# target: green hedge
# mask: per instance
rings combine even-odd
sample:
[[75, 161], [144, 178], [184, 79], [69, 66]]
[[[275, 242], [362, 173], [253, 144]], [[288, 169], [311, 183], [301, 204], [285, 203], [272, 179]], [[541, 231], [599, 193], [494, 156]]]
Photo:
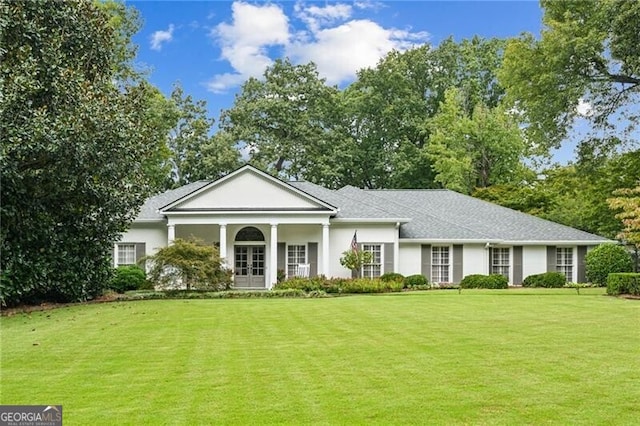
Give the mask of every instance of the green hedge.
[[283, 289], [277, 290], [233, 291], [222, 291], [218, 292], [204, 291], [182, 290], [150, 291], [131, 291], [117, 297], [117, 300], [138, 300], [161, 299], [229, 299], [266, 298], [314, 298], [327, 297], [327, 292], [317, 290], [308, 292], [297, 289]]
[[602, 244], [587, 253], [585, 258], [586, 272], [586, 276], [589, 281], [603, 287], [607, 285], [607, 278], [610, 273], [620, 273], [631, 272], [633, 269], [633, 263], [631, 255], [624, 246], [613, 244]]
[[277, 284], [273, 289], [298, 289], [306, 292], [317, 291], [323, 291], [327, 293], [374, 293], [397, 292], [403, 290], [403, 281], [384, 281], [380, 279], [370, 279], [364, 278], [352, 279], [315, 277], [313, 278], [293, 278]]
[[386, 273], [382, 275], [381, 275], [379, 279], [386, 282], [391, 281], [397, 281], [402, 282], [405, 278], [402, 274], [393, 272], [389, 272], [391, 273]]
[[420, 289], [428, 287], [429, 283], [427, 279], [424, 275], [418, 274], [407, 276], [404, 280], [404, 288], [418, 288]]
[[127, 291], [146, 289], [151, 289], [152, 285], [147, 282], [145, 270], [135, 265], [118, 266], [114, 271], [114, 273], [109, 283], [108, 288], [119, 293], [123, 293]]
[[554, 288], [560, 288], [566, 285], [566, 279], [565, 275], [559, 272], [545, 272], [547, 273], [536, 274], [527, 276], [522, 283], [523, 287], [531, 287]]
[[607, 294], [613, 295], [628, 294], [640, 296], [640, 273], [609, 273], [607, 280]]
[[496, 274], [487, 275], [477, 274], [472, 274], [464, 277], [460, 284], [460, 288], [467, 289], [474, 288], [497, 289], [504, 289], [508, 288], [508, 279], [502, 275]]

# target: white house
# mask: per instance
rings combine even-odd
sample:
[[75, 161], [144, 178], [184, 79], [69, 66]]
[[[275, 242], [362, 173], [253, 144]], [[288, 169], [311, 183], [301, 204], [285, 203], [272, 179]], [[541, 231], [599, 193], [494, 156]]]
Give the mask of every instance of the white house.
[[458, 282], [467, 275], [497, 273], [506, 275], [511, 283], [518, 286], [527, 275], [559, 270], [572, 282], [585, 282], [584, 257], [590, 248], [610, 240], [448, 190], [364, 190], [349, 186], [334, 191], [308, 182], [284, 182], [247, 164], [239, 169], [218, 180], [195, 182], [148, 199], [130, 228], [114, 246], [114, 265], [130, 264], [179, 238], [194, 236], [219, 247], [221, 256], [234, 272], [234, 287], [239, 288], [271, 288], [277, 281], [278, 269], [288, 276], [322, 274], [329, 277], [349, 277], [351, 272], [340, 265], [339, 260], [343, 252], [349, 249], [355, 232], [359, 247], [374, 254], [372, 263], [363, 266], [362, 276], [375, 277], [388, 272], [398, 272], [404, 275], [423, 274], [432, 282]]

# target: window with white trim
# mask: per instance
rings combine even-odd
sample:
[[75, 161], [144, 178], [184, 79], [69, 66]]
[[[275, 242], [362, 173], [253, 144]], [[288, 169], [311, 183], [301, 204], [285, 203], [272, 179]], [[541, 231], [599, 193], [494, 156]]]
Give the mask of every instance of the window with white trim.
[[450, 250], [449, 246], [432, 246], [431, 271], [431, 282], [442, 283], [450, 282], [450, 278], [449, 274], [450, 268]]
[[510, 279], [510, 252], [509, 248], [501, 247], [492, 247], [491, 274], [497, 274], [505, 276], [508, 279]]
[[306, 245], [287, 245], [287, 277], [296, 277], [298, 270], [298, 264], [306, 264]]
[[119, 266], [124, 265], [136, 265], [136, 249], [135, 244], [121, 243], [118, 244], [117, 257], [117, 263]]
[[362, 251], [371, 253], [372, 257], [370, 262], [363, 264], [362, 269], [362, 277], [367, 278], [377, 278], [381, 276], [382, 272], [382, 244], [362, 244]]
[[557, 271], [565, 275], [567, 282], [573, 282], [573, 249], [570, 247], [556, 247], [556, 267]]

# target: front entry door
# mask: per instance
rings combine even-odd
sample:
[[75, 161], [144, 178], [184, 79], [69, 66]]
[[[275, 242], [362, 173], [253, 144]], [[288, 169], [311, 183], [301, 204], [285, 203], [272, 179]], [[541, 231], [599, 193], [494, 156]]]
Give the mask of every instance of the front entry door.
[[265, 288], [265, 246], [253, 246], [235, 245], [235, 269], [234, 286], [237, 288]]

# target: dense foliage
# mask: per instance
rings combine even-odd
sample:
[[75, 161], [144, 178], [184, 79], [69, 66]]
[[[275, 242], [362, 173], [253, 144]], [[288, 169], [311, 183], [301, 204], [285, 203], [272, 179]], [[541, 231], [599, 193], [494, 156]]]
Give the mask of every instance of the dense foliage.
[[337, 112], [336, 98], [338, 93], [336, 88], [325, 85], [324, 79], [320, 78], [314, 64], [294, 65], [287, 59], [279, 59], [264, 72], [264, 79], [250, 78], [243, 84], [241, 92], [236, 98], [234, 106], [223, 112], [220, 121], [221, 134], [228, 134], [235, 141], [241, 142], [249, 154], [250, 162], [263, 169], [288, 178], [304, 178], [315, 177], [314, 181], [329, 184], [327, 174], [331, 174], [331, 168], [326, 168], [326, 161], [335, 161], [334, 128], [336, 121], [331, 119]]
[[558, 288], [563, 287], [566, 283], [566, 279], [565, 275], [559, 272], [547, 272], [545, 273], [537, 274], [533, 274], [526, 277], [523, 281], [522, 286], [525, 287]]
[[149, 192], [148, 166], [151, 159], [156, 158], [159, 147], [148, 122], [153, 90], [137, 78], [128, 61], [135, 55], [128, 38], [137, 21], [130, 10], [120, 6], [98, 5], [89, 2], [13, 1], [1, 3], [0, 24], [2, 39], [0, 62], [2, 95], [0, 99], [0, 134], [2, 139], [0, 161], [2, 189], [0, 249], [2, 269], [0, 299], [3, 305], [34, 302], [42, 300], [63, 301], [87, 300], [101, 293], [111, 273], [109, 256], [115, 240], [126, 228]]
[[607, 276], [611, 273], [628, 272], [632, 272], [632, 260], [631, 256], [624, 246], [612, 244], [602, 244], [587, 253], [585, 258], [586, 272], [587, 279], [591, 282], [599, 286], [606, 286], [607, 282]]
[[640, 273], [611, 273], [607, 279], [607, 294], [613, 295], [628, 294], [638, 296], [640, 296]]
[[472, 274], [464, 277], [460, 283], [460, 288], [467, 289], [475, 288], [494, 289], [504, 289], [508, 288], [508, 279], [502, 275], [496, 274], [485, 275], [479, 274]]
[[175, 126], [169, 130], [167, 140], [169, 171], [165, 184], [165, 188], [175, 188], [199, 180], [211, 180], [219, 178], [239, 167], [239, 152], [235, 146], [235, 141], [229, 138], [227, 134], [221, 132], [213, 136], [210, 135], [215, 121], [207, 115], [207, 103], [203, 100], [194, 100], [191, 95], [185, 94], [183, 88], [176, 83], [169, 99], [174, 108], [177, 120]]

